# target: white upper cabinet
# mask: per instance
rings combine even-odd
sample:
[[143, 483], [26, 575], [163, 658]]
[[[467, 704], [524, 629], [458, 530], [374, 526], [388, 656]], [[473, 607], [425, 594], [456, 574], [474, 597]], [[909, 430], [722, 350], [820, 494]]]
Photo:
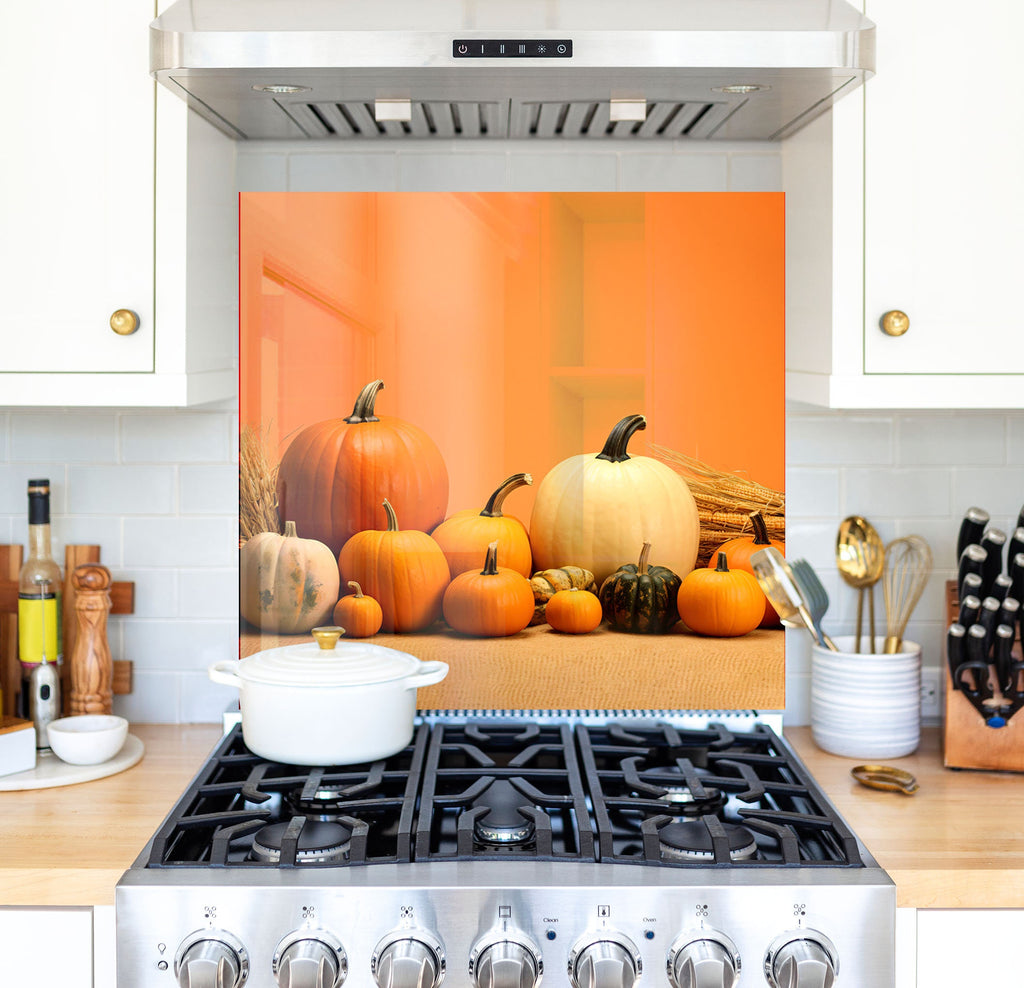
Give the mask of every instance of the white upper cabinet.
[[[1024, 106], [1016, 96], [1017, 38], [1024, 27], [1024, 7], [997, 0], [981, 0], [967, 8], [950, 0], [870, 0], [866, 12], [877, 25], [877, 76], [782, 147], [787, 200], [787, 396], [797, 400], [839, 408], [1020, 407], [1024, 404], [1024, 314], [1020, 286], [1024, 255]], [[905, 314], [903, 335], [887, 335], [881, 324], [901, 320], [887, 313]]]
[[[161, 99], [148, 72], [148, 25], [155, 7], [140, 0], [53, 0], [44, 4], [14, 4], [0, 16], [0, 63], [19, 94], [8, 104], [0, 163], [0, 293], [0, 405], [183, 405], [231, 397], [235, 389], [234, 146], [173, 98]], [[198, 181], [188, 185], [189, 165], [196, 167]]]

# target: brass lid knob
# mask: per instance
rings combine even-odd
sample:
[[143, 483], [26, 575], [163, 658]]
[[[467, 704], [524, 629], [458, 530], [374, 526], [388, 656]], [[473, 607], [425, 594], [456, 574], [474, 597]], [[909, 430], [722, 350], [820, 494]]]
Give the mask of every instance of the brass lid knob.
[[139, 328], [140, 322], [138, 315], [134, 311], [127, 309], [118, 309], [110, 316], [110, 327], [116, 334], [124, 336], [131, 335]]
[[311, 633], [321, 650], [333, 650], [339, 639], [344, 633], [344, 629], [339, 626], [323, 626], [312, 629]]
[[910, 324], [909, 316], [905, 312], [898, 310], [890, 310], [883, 315], [880, 322], [882, 330], [888, 335], [895, 337], [901, 336], [908, 331]]

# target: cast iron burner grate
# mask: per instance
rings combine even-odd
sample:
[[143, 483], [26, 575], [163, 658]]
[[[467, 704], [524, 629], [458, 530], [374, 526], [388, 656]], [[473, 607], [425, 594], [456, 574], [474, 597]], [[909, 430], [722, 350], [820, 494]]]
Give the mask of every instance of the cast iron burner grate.
[[[532, 721], [472, 715], [418, 724], [412, 743], [394, 756], [369, 764], [310, 768], [271, 763], [248, 751], [237, 726], [226, 736], [178, 802], [150, 844], [147, 868], [322, 868], [405, 862], [531, 859], [672, 867], [863, 867], [858, 842], [809, 775], [779, 737], [762, 723], [735, 733], [720, 723], [687, 730], [656, 718], [626, 715], [602, 724], [543, 718]], [[320, 850], [323, 834], [346, 833], [338, 847]]]

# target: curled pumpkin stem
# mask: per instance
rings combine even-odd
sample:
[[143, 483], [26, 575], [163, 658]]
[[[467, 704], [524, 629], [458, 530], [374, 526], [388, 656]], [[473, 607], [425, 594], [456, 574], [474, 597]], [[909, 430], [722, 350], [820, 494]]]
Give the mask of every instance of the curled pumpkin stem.
[[347, 423], [354, 424], [380, 421], [374, 413], [374, 406], [377, 393], [384, 388], [384, 380], [378, 379], [364, 386], [356, 400], [352, 414], [343, 420]]
[[532, 475], [528, 473], [518, 473], [509, 477], [492, 493], [480, 515], [482, 517], [503, 517], [501, 509], [505, 498], [514, 490], [522, 486], [532, 485], [533, 481]]
[[646, 418], [641, 414], [633, 414], [623, 418], [614, 426], [597, 458], [614, 462], [622, 462], [630, 459], [626, 449], [630, 439], [635, 432], [646, 428]]
[[497, 575], [498, 570], [497, 565], [497, 554], [498, 542], [493, 540], [488, 546], [483, 570], [481, 571], [481, 575]]
[[637, 569], [638, 575], [643, 575], [647, 573], [649, 556], [651, 548], [651, 543], [645, 542], [643, 545], [639, 559]]

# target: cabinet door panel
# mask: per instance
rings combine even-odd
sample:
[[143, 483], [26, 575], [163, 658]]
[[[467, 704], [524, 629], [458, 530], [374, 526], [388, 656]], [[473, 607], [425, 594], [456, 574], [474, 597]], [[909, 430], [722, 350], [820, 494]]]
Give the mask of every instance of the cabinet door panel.
[[[153, 371], [153, 84], [148, 75], [146, 29], [153, 8], [136, 0], [106, 0], [85, 4], [69, 0], [52, 0], [44, 5], [12, 5], [0, 18], [0, 60], [8, 79], [16, 81], [19, 96], [9, 103], [0, 162], [0, 209], [5, 234], [0, 240], [0, 338], [0, 371]], [[138, 313], [141, 327], [131, 336], [117, 336], [108, 325], [112, 312], [124, 308]]]
[[0, 956], [2, 960], [3, 984], [32, 986], [58, 984], [63, 988], [93, 988], [93, 929], [91, 908], [0, 908]]
[[[1021, 300], [1021, 263], [1024, 258], [1024, 194], [1018, 177], [1024, 172], [1024, 111], [1015, 95], [1020, 33], [1024, 28], [1024, 7], [995, 0], [979, 0], [967, 11], [953, 0], [871, 0], [866, 11], [878, 25], [877, 75], [865, 87], [865, 373], [1024, 374], [1024, 347], [1020, 346]], [[910, 330], [902, 337], [890, 337], [879, 329], [880, 316], [894, 308], [910, 315]]]

